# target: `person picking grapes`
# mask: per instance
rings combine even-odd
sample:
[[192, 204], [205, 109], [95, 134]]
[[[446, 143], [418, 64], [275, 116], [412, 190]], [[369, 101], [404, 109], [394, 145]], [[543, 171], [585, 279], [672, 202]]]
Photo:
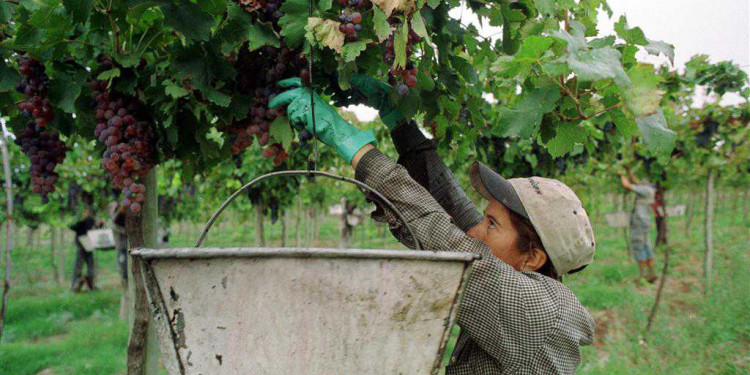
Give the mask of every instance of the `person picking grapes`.
[[658, 279], [654, 270], [654, 254], [650, 239], [651, 216], [652, 206], [655, 202], [656, 189], [652, 184], [645, 180], [638, 179], [632, 172], [629, 166], [625, 166], [630, 178], [623, 173], [619, 173], [622, 185], [626, 189], [636, 193], [635, 201], [630, 218], [629, 229], [631, 246], [634, 257], [639, 267], [640, 274], [640, 278], [644, 279], [650, 283], [654, 283]]
[[[560, 276], [580, 270], [592, 262], [595, 246], [593, 232], [586, 213], [574, 192], [559, 181], [537, 177], [507, 180], [477, 161], [471, 167], [472, 184], [488, 202], [484, 217], [475, 210], [448, 170], [425, 168], [427, 175], [423, 180], [438, 182], [430, 192], [412, 178], [404, 167], [394, 163], [376, 148], [376, 139], [371, 131], [361, 131], [341, 118], [336, 109], [301, 85], [300, 79], [287, 79], [278, 84], [288, 89], [269, 102], [272, 108], [285, 108], [292, 124], [312, 131], [314, 124], [318, 139], [333, 149], [354, 167], [356, 178], [374, 188], [390, 200], [402, 214], [424, 249], [477, 253], [483, 258], [475, 262], [456, 320], [462, 331], [446, 375], [489, 374], [574, 374], [580, 361], [580, 347], [593, 341], [594, 321], [570, 290], [557, 280]], [[354, 82], [373, 107], [379, 108], [382, 121], [394, 129], [405, 123], [404, 118], [385, 101], [388, 86], [373, 79], [367, 81], [357, 78]], [[408, 247], [415, 248], [412, 234], [393, 212], [379, 206], [373, 216], [376, 220], [388, 222], [394, 235]], [[430, 176], [435, 171], [442, 176]]]

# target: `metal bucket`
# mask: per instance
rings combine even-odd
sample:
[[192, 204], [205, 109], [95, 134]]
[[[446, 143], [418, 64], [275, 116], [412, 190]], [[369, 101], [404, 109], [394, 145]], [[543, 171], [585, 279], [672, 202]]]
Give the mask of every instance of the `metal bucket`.
[[242, 191], [267, 178], [300, 175], [316, 175], [351, 183], [369, 191], [395, 212], [409, 230], [409, 224], [390, 201], [364, 183], [325, 172], [309, 170], [273, 172], [256, 178], [231, 195], [211, 217], [193, 249], [136, 249], [130, 253], [141, 266], [141, 275], [157, 330], [166, 367], [171, 375], [422, 375], [437, 374], [448, 337], [473, 260], [481, 258], [478, 254], [449, 252], [391, 250], [260, 248], [199, 249], [212, 225], [225, 209]]
[[165, 364], [170, 374], [237, 375], [349, 375], [386, 374], [425, 375], [437, 373], [458, 305], [475, 254], [431, 251], [246, 248], [231, 249], [138, 249], [132, 255], [143, 262], [142, 272], [152, 313], [156, 324]]

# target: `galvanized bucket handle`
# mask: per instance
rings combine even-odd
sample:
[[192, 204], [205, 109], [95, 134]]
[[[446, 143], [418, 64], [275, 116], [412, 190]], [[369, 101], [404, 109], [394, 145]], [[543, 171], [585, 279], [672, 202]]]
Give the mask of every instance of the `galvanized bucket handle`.
[[400, 212], [393, 204], [393, 203], [380, 193], [368, 185], [360, 181], [330, 173], [314, 170], [288, 170], [269, 173], [258, 177], [249, 182], [240, 188], [224, 201], [218, 210], [212, 216], [207, 223], [195, 245], [196, 249], [201, 246], [213, 224], [223, 212], [229, 204], [230, 204], [244, 191], [253, 185], [259, 182], [272, 177], [307, 175], [317, 175], [327, 177], [336, 180], [351, 183], [360, 187], [372, 193], [388, 206], [398, 217], [404, 224], [412, 236], [416, 250], [421, 250], [421, 246], [412, 228]]

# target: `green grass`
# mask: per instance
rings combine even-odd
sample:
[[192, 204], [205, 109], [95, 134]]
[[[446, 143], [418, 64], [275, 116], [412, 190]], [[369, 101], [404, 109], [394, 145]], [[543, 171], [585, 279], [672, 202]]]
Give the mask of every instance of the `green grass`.
[[[597, 341], [594, 346], [585, 348], [579, 374], [750, 374], [750, 273], [749, 226], [741, 224], [736, 215], [719, 208], [715, 231], [714, 287], [710, 297], [703, 296], [702, 259], [703, 255], [701, 215], [695, 217], [689, 238], [683, 235], [683, 218], [670, 219], [672, 247], [671, 270], [655, 325], [647, 342], [643, 340], [644, 330], [656, 287], [637, 283], [638, 268], [630, 259], [624, 246], [622, 230], [611, 229], [596, 221], [597, 249], [596, 262], [584, 272], [566, 278], [565, 282], [598, 319]], [[15, 254], [14, 283], [7, 318], [7, 328], [0, 346], [0, 375], [33, 375], [47, 369], [45, 374], [66, 375], [95, 374], [99, 375], [124, 374], [127, 325], [119, 316], [121, 289], [115, 271], [114, 253], [97, 252], [100, 290], [92, 293], [73, 294], [67, 287], [74, 257], [72, 245], [66, 248], [66, 282], [59, 286], [53, 281], [48, 247], [42, 240], [37, 249], [16, 248]], [[238, 224], [239, 219], [233, 218], [212, 231], [207, 246], [233, 246], [254, 243], [253, 224]], [[388, 234], [379, 232], [369, 221], [366, 226], [358, 229], [353, 242], [360, 248], [401, 247]], [[172, 246], [189, 246], [197, 236], [200, 225], [173, 227]], [[319, 241], [315, 246], [337, 246], [337, 221], [328, 217], [322, 223]], [[266, 224], [267, 246], [280, 245], [280, 224]], [[287, 246], [294, 246], [294, 233], [290, 231]], [[305, 223], [299, 225], [304, 243]], [[661, 249], [657, 257], [660, 261], [664, 258]]]

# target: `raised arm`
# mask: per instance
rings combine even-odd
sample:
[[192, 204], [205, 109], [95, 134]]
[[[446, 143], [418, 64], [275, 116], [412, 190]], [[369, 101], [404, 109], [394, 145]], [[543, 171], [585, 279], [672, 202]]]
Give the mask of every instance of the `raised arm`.
[[622, 186], [626, 189], [632, 191], [633, 189], [633, 187], [631, 181], [624, 174], [620, 172], [619, 174], [621, 181]]
[[399, 155], [398, 164], [402, 165], [413, 179], [428, 191], [451, 217], [456, 225], [464, 232], [468, 231], [482, 220], [482, 216], [462, 189], [453, 174], [447, 167], [437, 153], [435, 142], [426, 138], [414, 121], [406, 121], [396, 108], [392, 104], [388, 94], [391, 89], [390, 85], [371, 77], [364, 75], [355, 75], [352, 80], [352, 85], [358, 95], [369, 105], [378, 109], [381, 119], [391, 132], [391, 137]]
[[635, 185], [639, 185], [641, 184], [641, 180], [636, 177], [633, 173], [630, 167], [631, 166], [626, 165], [625, 168], [627, 171], [630, 179]]
[[426, 137], [414, 122], [409, 122], [398, 127], [390, 133], [399, 155], [398, 163], [404, 167], [412, 178], [429, 192], [446, 212], [450, 215], [456, 225], [462, 230], [466, 232], [479, 223], [483, 217], [466, 194], [451, 171], [444, 163], [436, 150], [436, 143]]

